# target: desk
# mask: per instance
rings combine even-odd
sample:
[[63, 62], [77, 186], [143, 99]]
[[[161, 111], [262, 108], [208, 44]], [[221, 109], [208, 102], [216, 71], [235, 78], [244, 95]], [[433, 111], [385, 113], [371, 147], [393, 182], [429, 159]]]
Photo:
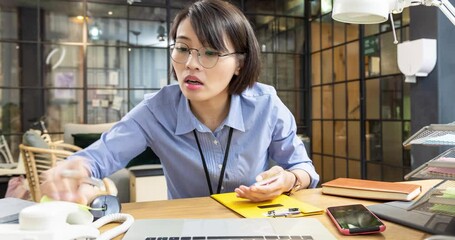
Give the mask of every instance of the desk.
[[[200, 198], [194, 198], [170, 200], [146, 202], [128, 203], [122, 204], [122, 212], [131, 214], [135, 219], [156, 218], [239, 218], [241, 217], [209, 197], [202, 197]], [[319, 220], [338, 239], [353, 239], [357, 240], [362, 239], [423, 239], [432, 235], [424, 232], [386, 221], [383, 222], [386, 224], [386, 229], [383, 233], [370, 235], [358, 236], [347, 236], [341, 235], [326, 214], [310, 216]], [[293, 196], [298, 199], [324, 209], [330, 206], [343, 205], [358, 203], [369, 205], [379, 203], [376, 201], [370, 201], [366, 200], [323, 195], [321, 188], [315, 189], [307, 189], [296, 192]], [[441, 180], [425, 180], [423, 181], [416, 181], [413, 183], [422, 184], [424, 193]], [[101, 228], [102, 232], [119, 224], [112, 223]], [[120, 240], [122, 238], [117, 236], [116, 240]]]

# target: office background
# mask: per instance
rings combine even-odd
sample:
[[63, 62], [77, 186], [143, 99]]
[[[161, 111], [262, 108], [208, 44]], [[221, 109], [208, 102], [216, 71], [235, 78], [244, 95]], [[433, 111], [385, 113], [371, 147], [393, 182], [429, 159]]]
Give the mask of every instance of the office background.
[[[455, 121], [455, 94], [451, 93], [455, 87], [455, 28], [437, 8], [423, 7], [408, 8], [393, 17], [399, 42], [423, 38], [434, 38], [438, 40], [438, 62], [432, 73], [415, 84], [406, 83], [398, 68], [396, 59], [397, 49], [394, 43], [390, 22], [371, 25], [353, 25], [336, 22], [331, 19], [332, 0], [231, 0], [247, 15], [254, 27], [262, 50], [263, 70], [259, 81], [275, 86], [283, 101], [295, 115], [299, 133], [310, 138], [310, 155], [323, 182], [339, 177], [348, 177], [390, 181], [400, 181], [411, 169], [432, 158], [440, 149], [420, 147], [404, 149], [401, 143], [414, 132], [426, 125], [434, 123], [447, 123]], [[117, 121], [142, 100], [144, 94], [157, 91], [163, 86], [175, 82], [169, 74], [168, 40], [167, 35], [174, 16], [188, 1], [154, 0], [97, 0], [20, 0], [14, 1], [0, 0], [0, 102], [1, 130], [7, 139], [16, 159], [22, 134], [43, 115], [53, 140], [62, 139], [64, 123], [103, 123]]]

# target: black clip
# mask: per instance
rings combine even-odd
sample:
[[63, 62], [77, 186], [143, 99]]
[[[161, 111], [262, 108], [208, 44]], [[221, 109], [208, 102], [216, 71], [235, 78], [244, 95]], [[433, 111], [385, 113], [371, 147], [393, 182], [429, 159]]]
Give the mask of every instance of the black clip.
[[271, 217], [287, 217], [291, 215], [296, 215], [301, 213], [299, 209], [300, 208], [291, 208], [287, 209], [271, 210], [267, 212], [266, 216]]

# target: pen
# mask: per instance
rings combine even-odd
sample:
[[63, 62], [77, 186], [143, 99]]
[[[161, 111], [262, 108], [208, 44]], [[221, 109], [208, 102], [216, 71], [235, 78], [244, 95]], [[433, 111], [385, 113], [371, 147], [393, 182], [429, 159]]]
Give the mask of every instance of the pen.
[[66, 169], [68, 170], [63, 170], [60, 175], [65, 178], [79, 179], [82, 183], [90, 184], [99, 188], [102, 189], [104, 188], [104, 184], [102, 181], [102, 180], [90, 177], [82, 177], [77, 171], [73, 170], [70, 170]]
[[261, 186], [268, 185], [274, 182], [281, 176], [282, 172], [279, 172], [275, 174], [262, 180], [255, 183], [254, 185], [257, 186]]

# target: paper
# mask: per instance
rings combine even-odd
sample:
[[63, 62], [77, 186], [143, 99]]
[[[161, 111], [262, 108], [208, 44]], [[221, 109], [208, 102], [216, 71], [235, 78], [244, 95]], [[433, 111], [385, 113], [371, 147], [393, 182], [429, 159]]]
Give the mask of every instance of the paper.
[[107, 108], [108, 106], [109, 108], [109, 101], [107, 100], [103, 100], [105, 99], [101, 100], [101, 107]]
[[123, 98], [119, 96], [114, 96], [112, 103], [112, 107], [111, 108], [115, 110], [120, 111], [121, 109], [122, 104], [123, 100]]
[[428, 144], [446, 144], [450, 143], [451, 144], [455, 144], [455, 134], [445, 134], [445, 135], [429, 138], [423, 143]]
[[118, 76], [118, 72], [116, 71], [110, 71], [109, 74], [109, 83], [107, 84], [112, 85], [114, 85], [115, 86], [119, 84]]
[[246, 218], [267, 218], [270, 216], [269, 212], [274, 211], [278, 213], [285, 212], [298, 208], [301, 213], [298, 215], [292, 215], [293, 217], [315, 215], [324, 213], [324, 210], [293, 198], [286, 195], [281, 195], [276, 198], [272, 200], [261, 202], [251, 202], [250, 200], [237, 197], [235, 192], [228, 193], [216, 194], [210, 196], [228, 208], [236, 212]]
[[101, 100], [99, 99], [92, 99], [92, 107], [100, 107], [101, 104]]

